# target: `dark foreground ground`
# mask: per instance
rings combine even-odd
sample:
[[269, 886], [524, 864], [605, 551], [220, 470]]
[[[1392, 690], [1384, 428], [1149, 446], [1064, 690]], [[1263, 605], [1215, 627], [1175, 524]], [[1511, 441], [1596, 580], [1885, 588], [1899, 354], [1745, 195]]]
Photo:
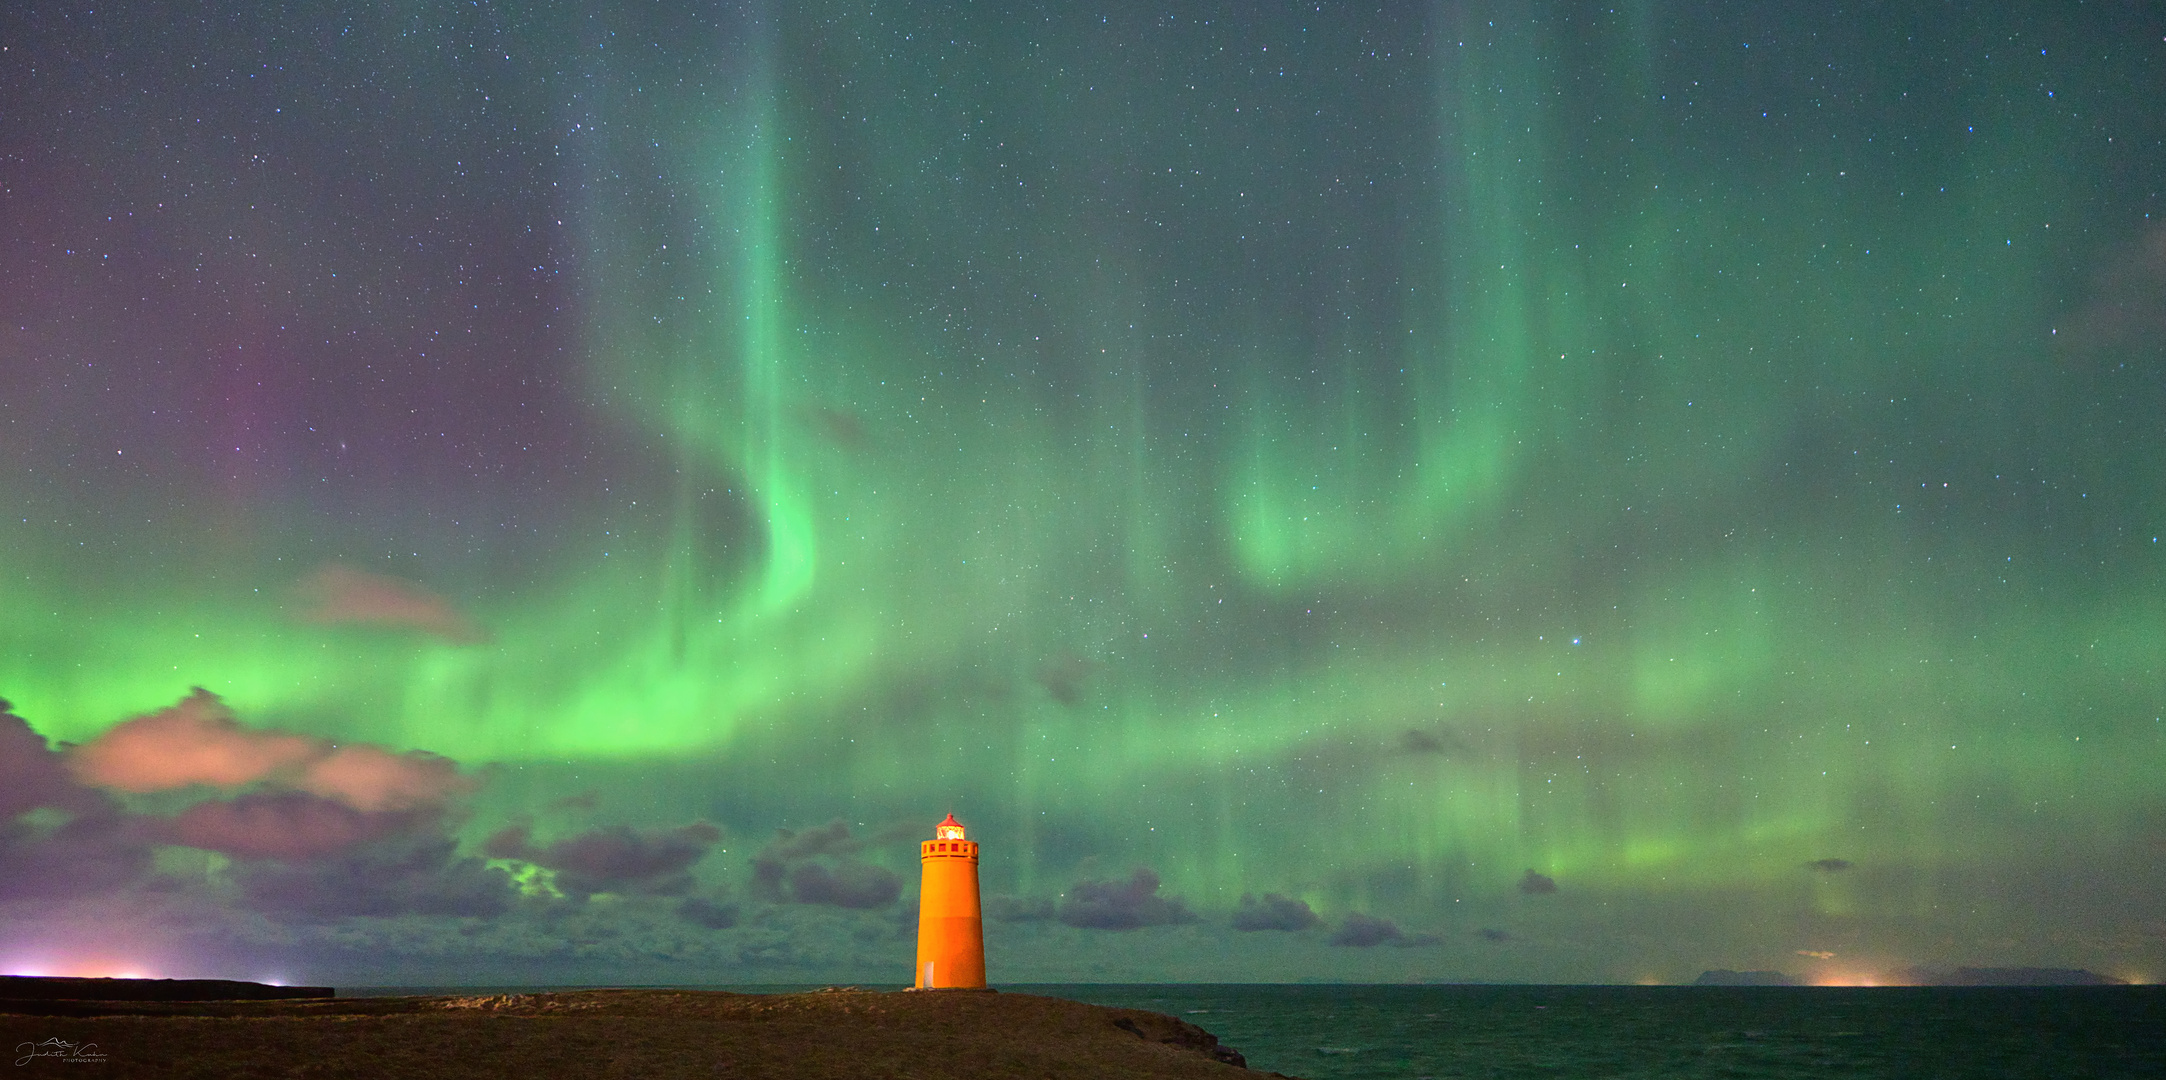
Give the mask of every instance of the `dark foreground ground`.
[[564, 993], [275, 1001], [0, 1001], [0, 1046], [11, 1074], [24, 1077], [295, 1078], [581, 1077], [883, 1078], [926, 1080], [999, 1077], [1056, 1080], [1075, 1078], [1229, 1078], [1259, 1076], [1220, 1059], [1234, 1057], [1200, 1028], [1161, 1014], [1020, 994], [956, 992], [916, 993], [831, 990], [777, 996], [667, 990], [595, 990]]

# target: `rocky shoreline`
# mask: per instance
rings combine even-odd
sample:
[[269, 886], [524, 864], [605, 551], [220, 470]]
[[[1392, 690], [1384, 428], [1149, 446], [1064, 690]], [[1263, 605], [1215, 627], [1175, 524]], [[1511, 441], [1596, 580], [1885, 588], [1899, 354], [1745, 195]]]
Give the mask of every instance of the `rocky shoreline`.
[[465, 996], [192, 1001], [56, 999], [0, 1000], [0, 1044], [27, 1077], [49, 1069], [103, 1076], [232, 1077], [592, 1077], [955, 1080], [995, 1077], [1046, 1080], [1254, 1077], [1237, 1054], [1208, 1032], [1174, 1017], [1023, 994], [874, 992], [850, 988], [775, 995], [657, 989]]

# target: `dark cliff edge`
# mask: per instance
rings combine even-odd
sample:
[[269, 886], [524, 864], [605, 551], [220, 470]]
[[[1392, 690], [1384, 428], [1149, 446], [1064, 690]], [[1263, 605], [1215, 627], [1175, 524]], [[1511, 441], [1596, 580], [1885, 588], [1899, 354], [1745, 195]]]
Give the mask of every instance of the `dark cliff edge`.
[[469, 996], [260, 1000], [88, 1000], [0, 1001], [0, 1047], [39, 1046], [53, 1058], [96, 1053], [102, 1076], [215, 1077], [282, 1074], [370, 1078], [595, 1076], [790, 1078], [794, 1080], [914, 1077], [918, 1080], [1012, 1077], [1046, 1080], [1271, 1077], [1244, 1069], [1241, 1055], [1207, 1031], [1172, 1016], [1023, 994], [935, 994], [838, 990], [772, 995], [649, 989]]
[[73, 1000], [80, 1001], [154, 1001], [181, 1002], [231, 1000], [263, 1000], [329, 998], [336, 995], [331, 987], [278, 986], [244, 981], [16, 976], [0, 976], [0, 1002]]

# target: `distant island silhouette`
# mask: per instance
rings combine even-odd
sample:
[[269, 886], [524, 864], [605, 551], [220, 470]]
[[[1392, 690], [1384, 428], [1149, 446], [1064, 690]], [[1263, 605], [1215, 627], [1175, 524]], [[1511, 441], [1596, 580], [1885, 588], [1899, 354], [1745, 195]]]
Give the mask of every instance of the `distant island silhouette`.
[[1894, 981], [1911, 985], [1938, 986], [2093, 986], [2126, 985], [2124, 980], [2079, 969], [2032, 967], [1962, 967], [1944, 970], [1913, 966], [1894, 973]]

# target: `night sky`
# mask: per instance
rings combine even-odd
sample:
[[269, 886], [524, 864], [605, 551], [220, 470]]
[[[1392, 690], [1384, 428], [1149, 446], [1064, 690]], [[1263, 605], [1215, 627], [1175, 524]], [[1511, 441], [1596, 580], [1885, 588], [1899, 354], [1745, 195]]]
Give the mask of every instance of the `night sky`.
[[1685, 981], [1712, 967], [1854, 983], [1912, 967], [2045, 965], [2166, 980], [2166, 13], [2149, 4], [1720, 4], [1052, 5], [575, 3], [24, 3], [0, 13], [0, 693], [0, 970], [357, 983], [909, 981], [920, 839], [951, 809], [982, 843], [992, 981]]

